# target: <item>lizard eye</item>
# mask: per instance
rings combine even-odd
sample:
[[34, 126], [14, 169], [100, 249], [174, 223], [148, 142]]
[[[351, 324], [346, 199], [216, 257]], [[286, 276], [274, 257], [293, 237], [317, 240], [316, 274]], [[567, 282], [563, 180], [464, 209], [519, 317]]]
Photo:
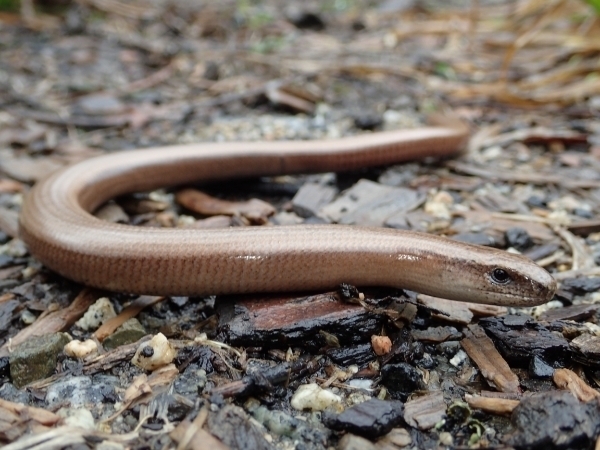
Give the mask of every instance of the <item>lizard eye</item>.
[[511, 280], [510, 276], [506, 270], [499, 268], [495, 268], [491, 273], [491, 277], [492, 281], [496, 283], [501, 285], [509, 283]]

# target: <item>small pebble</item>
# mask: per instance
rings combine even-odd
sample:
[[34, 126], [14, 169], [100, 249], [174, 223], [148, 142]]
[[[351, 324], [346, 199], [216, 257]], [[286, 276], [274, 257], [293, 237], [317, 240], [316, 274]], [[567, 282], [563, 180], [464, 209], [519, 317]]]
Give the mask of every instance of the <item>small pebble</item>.
[[101, 324], [116, 316], [116, 313], [112, 304], [107, 297], [102, 297], [89, 307], [83, 317], [76, 322], [76, 325], [86, 331], [97, 329]]
[[72, 358], [83, 359], [90, 355], [95, 354], [98, 350], [98, 345], [93, 339], [89, 339], [85, 341], [73, 340], [66, 344], [63, 350], [66, 355]]
[[372, 335], [371, 338], [371, 343], [374, 351], [376, 355], [381, 356], [386, 354], [390, 352], [392, 347], [392, 342], [388, 336], [382, 336]]
[[133, 364], [145, 370], [152, 371], [171, 363], [176, 355], [176, 351], [166, 337], [162, 333], [158, 333], [149, 341], [142, 343], [131, 360]]
[[308, 409], [314, 411], [323, 411], [328, 407], [342, 401], [341, 397], [328, 390], [323, 389], [315, 383], [308, 384], [299, 386], [292, 398], [290, 403], [292, 407], [300, 411]]
[[37, 317], [30, 310], [26, 309], [21, 313], [21, 320], [24, 325], [30, 325], [35, 321]]
[[513, 247], [519, 251], [523, 251], [527, 249], [533, 245], [533, 240], [525, 229], [518, 227], [513, 227], [506, 230], [505, 235], [507, 243], [510, 247]]
[[439, 436], [439, 441], [440, 445], [447, 447], [452, 447], [454, 444], [452, 435], [448, 432], [441, 432]]
[[462, 349], [455, 354], [455, 356], [449, 361], [453, 366], [457, 367], [461, 366], [466, 360], [467, 359], [467, 355]]
[[351, 434], [346, 434], [340, 440], [337, 447], [338, 450], [375, 450], [378, 448], [368, 440], [362, 437]]
[[62, 408], [57, 411], [57, 415], [63, 417], [64, 425], [70, 426], [87, 430], [95, 430], [95, 424], [94, 419], [91, 412], [87, 409], [83, 408]]
[[413, 442], [409, 432], [403, 428], [394, 428], [387, 434], [381, 439], [378, 442], [392, 445], [398, 447], [404, 447], [409, 445]]

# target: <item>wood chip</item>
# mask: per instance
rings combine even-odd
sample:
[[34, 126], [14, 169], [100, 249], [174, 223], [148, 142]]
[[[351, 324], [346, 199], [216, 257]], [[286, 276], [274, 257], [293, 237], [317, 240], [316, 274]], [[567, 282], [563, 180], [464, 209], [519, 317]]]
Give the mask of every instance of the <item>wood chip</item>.
[[574, 320], [576, 321], [591, 318], [600, 307], [598, 304], [583, 304], [571, 306], [548, 310], [540, 314], [537, 320], [550, 322], [558, 320]]
[[561, 369], [556, 369], [554, 372], [553, 380], [558, 388], [568, 390], [578, 399], [583, 402], [587, 402], [600, 397], [600, 392], [592, 388], [574, 372], [568, 369], [563, 368]]
[[519, 379], [495, 347], [493, 341], [487, 336], [482, 328], [477, 325], [471, 325], [466, 333], [470, 335], [461, 341], [461, 344], [469, 356], [479, 368], [483, 376], [495, 385], [497, 389], [503, 392], [520, 392]]
[[121, 311], [121, 313], [105, 322], [98, 328], [93, 336], [101, 342], [125, 322], [130, 319], [138, 315], [140, 311], [165, 299], [165, 297], [147, 296], [141, 296], [134, 300], [131, 304]]
[[442, 299], [422, 294], [419, 294], [417, 298], [418, 303], [432, 309], [432, 316], [439, 320], [466, 325], [470, 323], [474, 316], [467, 303]]
[[0, 400], [0, 408], [20, 416], [21, 420], [33, 420], [41, 424], [48, 426], [52, 426], [61, 421], [61, 417], [51, 412], [43, 409], [24, 405], [20, 403], [16, 403], [1, 399]]
[[430, 394], [410, 400], [405, 403], [404, 419], [410, 426], [424, 430], [432, 428], [443, 418], [446, 412], [446, 406], [442, 391], [437, 391]]
[[251, 199], [247, 201], [239, 202], [228, 201], [216, 198], [197, 190], [191, 189], [185, 189], [178, 192], [176, 196], [176, 201], [186, 208], [199, 214], [209, 216], [218, 215], [241, 216], [246, 218], [252, 222], [260, 224], [266, 223], [268, 217], [274, 214], [276, 211], [274, 207], [268, 203], [258, 199]]
[[516, 400], [499, 398], [493, 398], [466, 394], [465, 399], [471, 408], [480, 409], [488, 413], [502, 415], [510, 415], [515, 408], [519, 405], [520, 401]]

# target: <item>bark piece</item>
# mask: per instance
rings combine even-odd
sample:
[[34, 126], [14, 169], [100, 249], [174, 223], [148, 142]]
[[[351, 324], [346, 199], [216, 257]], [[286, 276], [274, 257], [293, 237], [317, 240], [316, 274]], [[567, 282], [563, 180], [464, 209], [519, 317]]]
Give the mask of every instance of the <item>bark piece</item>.
[[434, 427], [446, 415], [446, 404], [444, 400], [442, 391], [437, 391], [409, 401], [405, 403], [404, 419], [409, 425], [420, 430], [427, 430]]
[[323, 418], [324, 423], [330, 428], [341, 431], [345, 431], [369, 438], [373, 439], [386, 434], [402, 421], [403, 417], [404, 408], [402, 403], [398, 401], [385, 401], [373, 398], [364, 402], [351, 407], [337, 415], [324, 413]]
[[216, 306], [219, 317], [219, 328], [226, 334], [228, 342], [234, 345], [271, 347], [280, 348], [301, 344], [307, 348], [317, 349], [327, 345], [321, 332], [326, 332], [335, 336], [344, 344], [356, 344], [370, 341], [370, 336], [379, 332], [384, 319], [379, 315], [367, 311], [361, 306], [349, 304], [342, 301], [337, 292], [303, 296], [288, 294], [219, 297]]
[[600, 305], [595, 304], [583, 304], [544, 311], [539, 317], [539, 321], [544, 321], [551, 322], [559, 320], [571, 320], [580, 321], [592, 317], [600, 307]]
[[596, 336], [585, 333], [587, 334], [582, 334], [574, 339], [570, 342], [571, 348], [575, 350], [574, 359], [595, 367], [600, 367], [600, 336]]
[[461, 341], [462, 346], [470, 357], [480, 369], [483, 376], [497, 387], [501, 392], [520, 392], [519, 379], [496, 349], [493, 342], [478, 325], [469, 327], [470, 335]]
[[462, 338], [463, 336], [456, 328], [448, 326], [444, 327], [429, 327], [424, 330], [412, 330], [411, 333], [412, 337], [416, 340], [425, 342], [430, 343], [440, 343], [445, 341], [449, 339], [454, 340]]
[[418, 303], [430, 309], [433, 317], [439, 320], [466, 325], [472, 322], [474, 316], [484, 317], [489, 316], [494, 316], [506, 314], [508, 308], [494, 305], [481, 305], [464, 302], [448, 300], [421, 294], [417, 296]]
[[517, 430], [506, 438], [506, 443], [518, 449], [577, 448], [587, 448], [594, 444], [600, 430], [600, 401], [594, 400], [588, 403], [580, 403], [570, 392], [558, 391], [539, 393], [523, 399], [515, 409], [511, 418]]
[[506, 360], [520, 367], [528, 367], [531, 359], [535, 354], [551, 365], [564, 366], [570, 357], [569, 344], [562, 335], [552, 332], [529, 316], [507, 315], [500, 317], [481, 319], [479, 323], [493, 339], [498, 349]]
[[388, 390], [392, 398], [405, 401], [413, 392], [426, 389], [422, 373], [414, 367], [409, 364], [404, 362], [393, 364], [388, 364], [383, 367], [381, 371], [381, 382]]

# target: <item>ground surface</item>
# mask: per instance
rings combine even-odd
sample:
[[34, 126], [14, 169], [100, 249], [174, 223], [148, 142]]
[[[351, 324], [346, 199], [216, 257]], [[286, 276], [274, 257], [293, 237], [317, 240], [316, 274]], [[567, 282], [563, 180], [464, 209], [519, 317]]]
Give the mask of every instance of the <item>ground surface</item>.
[[[600, 348], [597, 314], [600, 250], [600, 130], [600, 23], [592, 7], [578, 1], [475, 2], [471, 3], [331, 1], [296, 4], [274, 1], [166, 2], [161, 0], [131, 3], [108, 0], [81, 0], [72, 2], [35, 4], [36, 12], [0, 12], [0, 376], [0, 438], [14, 448], [138, 448], [432, 448], [441, 447], [592, 448], [600, 432], [597, 386]], [[117, 199], [97, 213], [104, 219], [142, 226], [237, 227], [336, 222], [417, 230], [524, 253], [552, 272], [561, 284], [550, 305], [526, 311], [448, 303], [409, 292], [385, 290], [342, 288], [337, 292], [233, 298], [146, 298], [92, 291], [53, 274], [32, 257], [17, 236], [17, 218], [22, 199], [32, 184], [63, 165], [110, 151], [205, 141], [323, 139], [423, 125], [433, 112], [468, 123], [472, 135], [463, 155], [444, 161], [427, 161], [348, 173], [237, 181], [197, 187], [223, 203], [189, 190], [161, 190]], [[91, 340], [90, 348], [64, 348], [69, 339]], [[152, 337], [151, 346], [134, 358], [137, 348]], [[158, 359], [154, 368], [143, 362], [152, 355]]]

